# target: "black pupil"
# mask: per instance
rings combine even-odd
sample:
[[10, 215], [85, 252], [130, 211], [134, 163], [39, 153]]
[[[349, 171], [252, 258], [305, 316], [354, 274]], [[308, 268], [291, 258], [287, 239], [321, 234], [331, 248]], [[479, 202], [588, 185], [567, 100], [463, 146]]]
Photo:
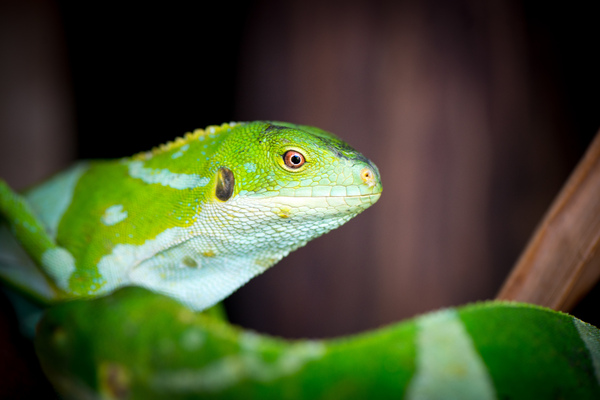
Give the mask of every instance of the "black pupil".
[[293, 156], [292, 154], [290, 161], [291, 159], [292, 164], [296, 165], [301, 163], [301, 157], [299, 155], [295, 154]]

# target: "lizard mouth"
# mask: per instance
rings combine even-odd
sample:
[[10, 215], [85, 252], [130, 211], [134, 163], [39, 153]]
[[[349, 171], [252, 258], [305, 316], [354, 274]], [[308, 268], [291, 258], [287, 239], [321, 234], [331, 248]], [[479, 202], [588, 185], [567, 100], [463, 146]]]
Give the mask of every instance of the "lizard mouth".
[[381, 192], [377, 193], [345, 196], [282, 196], [266, 197], [259, 200], [260, 204], [265, 206], [269, 205], [273, 207], [295, 209], [299, 211], [307, 211], [311, 209], [327, 214], [327, 210], [338, 212], [349, 211], [355, 209], [361, 210], [369, 207], [377, 201], [381, 195]]

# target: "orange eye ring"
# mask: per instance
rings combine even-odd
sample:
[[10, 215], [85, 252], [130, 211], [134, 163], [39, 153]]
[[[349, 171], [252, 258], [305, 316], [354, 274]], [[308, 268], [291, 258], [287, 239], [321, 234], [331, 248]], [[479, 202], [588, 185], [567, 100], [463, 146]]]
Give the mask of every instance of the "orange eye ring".
[[374, 174], [370, 168], [366, 167], [361, 170], [360, 175], [360, 176], [362, 180], [368, 187], [372, 187], [375, 186], [376, 182]]
[[305, 162], [305, 157], [300, 153], [294, 150], [289, 150], [283, 155], [283, 159], [286, 167], [293, 170], [300, 168]]

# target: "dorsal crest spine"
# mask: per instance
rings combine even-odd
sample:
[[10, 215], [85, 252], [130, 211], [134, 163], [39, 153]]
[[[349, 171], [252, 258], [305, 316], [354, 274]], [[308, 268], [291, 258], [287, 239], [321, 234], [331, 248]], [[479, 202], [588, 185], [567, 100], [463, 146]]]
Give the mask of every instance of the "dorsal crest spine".
[[156, 155], [162, 154], [171, 150], [176, 149], [195, 140], [197, 140], [201, 137], [206, 136], [218, 135], [224, 131], [245, 124], [244, 122], [231, 122], [225, 123], [219, 126], [217, 125], [211, 125], [203, 129], [197, 129], [192, 132], [188, 132], [181, 137], [178, 137], [173, 140], [155, 147], [152, 150], [138, 153], [130, 157], [135, 160], [146, 160], [151, 158]]

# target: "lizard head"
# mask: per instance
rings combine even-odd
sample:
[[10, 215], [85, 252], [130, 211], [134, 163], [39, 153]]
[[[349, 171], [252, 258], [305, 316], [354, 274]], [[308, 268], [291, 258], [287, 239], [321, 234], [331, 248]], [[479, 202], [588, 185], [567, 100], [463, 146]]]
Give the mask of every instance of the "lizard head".
[[254, 276], [275, 264], [289, 253], [313, 239], [341, 225], [369, 207], [379, 199], [382, 189], [379, 172], [373, 163], [334, 135], [317, 128], [280, 122], [257, 121], [248, 123], [230, 123], [195, 131], [149, 152], [141, 153], [125, 162], [132, 177], [145, 183], [147, 188], [161, 193], [152, 200], [169, 212], [165, 219], [170, 227], [149, 243], [160, 242], [159, 253], [140, 263], [127, 277], [134, 282], [177, 298], [194, 309], [201, 310], [223, 299]]
[[227, 237], [232, 250], [246, 251], [251, 247], [246, 244], [251, 241], [253, 251], [269, 250], [272, 254], [266, 257], [274, 262], [309, 241], [341, 225], [375, 203], [381, 195], [382, 186], [378, 169], [371, 161], [332, 134], [314, 127], [278, 122], [259, 122], [237, 125], [215, 152], [211, 165], [214, 178], [211, 214], [228, 233]]

